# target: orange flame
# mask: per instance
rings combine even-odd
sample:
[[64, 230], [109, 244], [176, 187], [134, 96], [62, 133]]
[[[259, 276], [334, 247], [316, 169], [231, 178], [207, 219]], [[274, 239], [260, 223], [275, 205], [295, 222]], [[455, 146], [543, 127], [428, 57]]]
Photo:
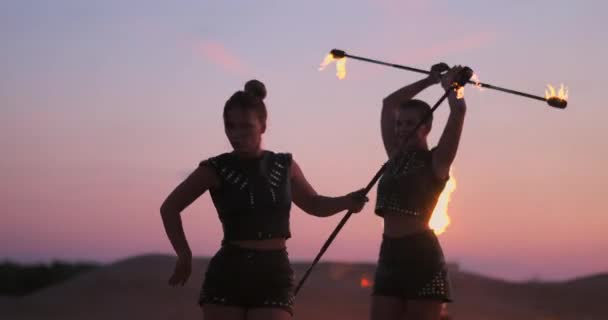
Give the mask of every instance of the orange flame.
[[335, 60], [332, 54], [330, 52], [324, 59], [319, 68], [319, 71], [321, 71]]
[[366, 275], [363, 275], [360, 280], [360, 284], [361, 288], [370, 288], [372, 285], [372, 281], [368, 279]]
[[545, 92], [545, 98], [548, 99], [553, 98], [557, 98], [563, 100], [568, 100], [568, 88], [563, 85], [565, 84], [561, 84], [560, 89], [556, 91], [554, 87], [549, 84], [548, 83], [546, 91]]
[[464, 97], [464, 86], [461, 86], [456, 89], [457, 100], [458, 99], [463, 99]]
[[[483, 88], [479, 79], [478, 75], [474, 73], [471, 77], [471, 81], [475, 82], [474, 83], [474, 86], [480, 90], [483, 90]], [[456, 89], [457, 99], [463, 99], [464, 97], [464, 86], [460, 86]]]
[[438, 200], [437, 204], [432, 214], [431, 218], [429, 222], [429, 227], [434, 230], [435, 234], [439, 235], [445, 231], [451, 220], [448, 214], [448, 205], [452, 194], [456, 188], [456, 180], [453, 174], [450, 173], [451, 176], [446, 185]]
[[345, 78], [346, 74], [346, 58], [342, 58], [336, 59], [330, 52], [324, 59], [319, 68], [319, 72], [325, 69], [328, 65], [335, 61], [336, 63], [336, 76], [341, 80]]

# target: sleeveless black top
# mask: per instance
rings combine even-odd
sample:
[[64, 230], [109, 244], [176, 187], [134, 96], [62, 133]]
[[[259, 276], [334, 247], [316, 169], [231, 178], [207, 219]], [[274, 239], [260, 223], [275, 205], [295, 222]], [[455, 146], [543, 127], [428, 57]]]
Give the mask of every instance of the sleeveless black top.
[[291, 188], [289, 176], [292, 158], [290, 153], [276, 153], [269, 151], [263, 151], [260, 157], [252, 158], [242, 158], [233, 153], [225, 153], [201, 162], [200, 164], [212, 168], [220, 179], [220, 186], [209, 191], [223, 227], [224, 235], [224, 241], [239, 240], [255, 240], [275, 238], [291, 238], [289, 224], [291, 201]]
[[388, 161], [386, 170], [379, 181], [377, 191], [377, 200], [375, 209], [375, 213], [380, 216], [384, 216], [387, 211], [419, 217], [428, 222], [440, 195], [449, 179], [441, 179], [437, 177], [433, 171], [432, 164], [432, 150], [424, 150], [420, 149], [402, 153]]

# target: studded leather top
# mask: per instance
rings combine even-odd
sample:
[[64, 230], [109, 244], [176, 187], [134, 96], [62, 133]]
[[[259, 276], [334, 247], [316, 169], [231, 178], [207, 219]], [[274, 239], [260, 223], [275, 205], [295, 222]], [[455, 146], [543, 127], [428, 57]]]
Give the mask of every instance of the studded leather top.
[[432, 150], [423, 150], [422, 149], [405, 152], [389, 160], [386, 170], [379, 181], [377, 191], [377, 200], [375, 209], [375, 213], [380, 216], [384, 216], [387, 211], [395, 213], [419, 217], [428, 222], [440, 195], [448, 179], [441, 179], [436, 176], [432, 168]]
[[213, 168], [220, 180], [220, 185], [210, 190], [211, 196], [223, 227], [224, 235], [224, 241], [239, 240], [257, 240], [275, 238], [287, 238], [291, 237], [289, 225], [291, 202], [291, 188], [289, 174], [292, 158], [290, 153], [276, 153], [269, 151], [263, 151], [260, 157], [248, 159], [242, 158], [233, 153], [225, 153], [201, 162], [200, 164]]

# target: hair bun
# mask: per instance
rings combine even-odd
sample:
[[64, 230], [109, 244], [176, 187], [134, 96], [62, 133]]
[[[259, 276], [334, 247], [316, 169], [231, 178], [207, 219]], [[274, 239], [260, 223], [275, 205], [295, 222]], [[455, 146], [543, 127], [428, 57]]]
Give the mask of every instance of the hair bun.
[[251, 80], [250, 80], [246, 83], [244, 87], [244, 91], [249, 93], [255, 96], [261, 100], [264, 100], [267, 94], [267, 92], [265, 86], [261, 81], [255, 79]]

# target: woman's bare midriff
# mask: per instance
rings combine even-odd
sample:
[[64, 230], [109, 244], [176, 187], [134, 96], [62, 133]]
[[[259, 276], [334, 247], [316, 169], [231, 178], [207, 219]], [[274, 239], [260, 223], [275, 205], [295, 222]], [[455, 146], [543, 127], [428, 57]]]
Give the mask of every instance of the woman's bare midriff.
[[273, 250], [284, 249], [286, 246], [286, 239], [282, 238], [274, 238], [276, 239], [254, 240], [246, 240], [230, 241], [228, 242], [237, 246], [249, 249], [262, 250]]
[[387, 210], [384, 214], [384, 236], [395, 238], [418, 233], [425, 231], [430, 229], [427, 222], [419, 217], [413, 216], [408, 216], [401, 213], [392, 212]]

